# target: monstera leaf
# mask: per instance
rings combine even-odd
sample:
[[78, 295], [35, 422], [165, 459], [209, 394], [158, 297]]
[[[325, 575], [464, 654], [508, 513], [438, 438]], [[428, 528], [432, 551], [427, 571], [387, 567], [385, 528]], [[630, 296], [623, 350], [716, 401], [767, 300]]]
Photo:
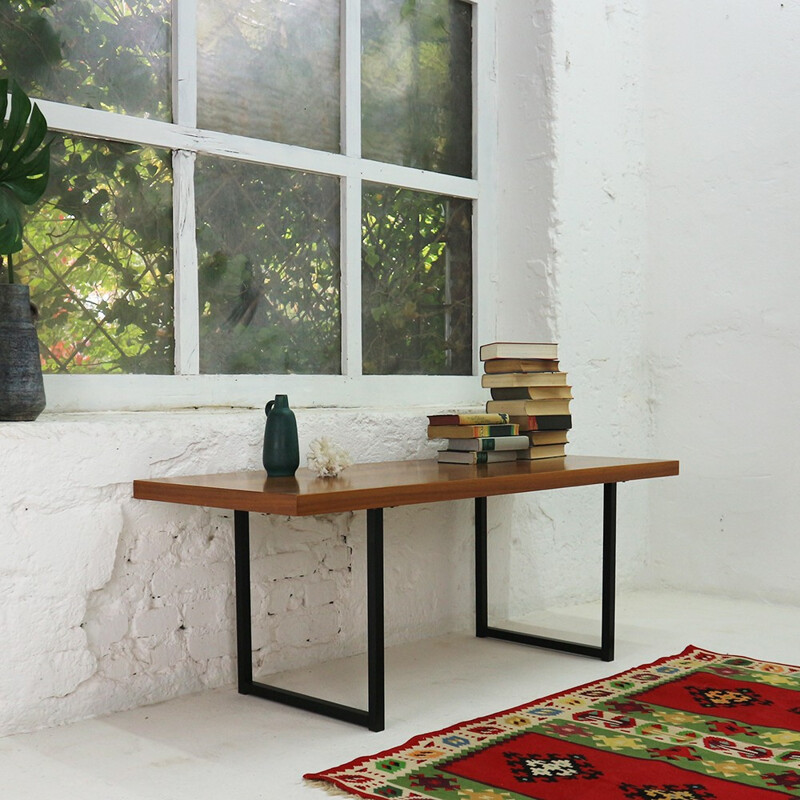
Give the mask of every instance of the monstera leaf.
[[9, 255], [22, 249], [22, 224], [21, 211], [23, 205], [31, 205], [41, 198], [47, 186], [50, 163], [50, 143], [43, 144], [47, 132], [47, 122], [36, 104], [32, 105], [24, 91], [15, 82], [11, 89], [11, 102], [7, 120], [9, 79], [0, 79], [0, 254]]

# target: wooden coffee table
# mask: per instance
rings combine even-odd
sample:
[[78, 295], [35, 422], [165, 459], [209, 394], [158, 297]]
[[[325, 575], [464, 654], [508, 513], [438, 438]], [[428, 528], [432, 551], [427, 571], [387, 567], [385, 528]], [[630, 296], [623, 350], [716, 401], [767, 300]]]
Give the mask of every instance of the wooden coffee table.
[[[383, 508], [462, 499], [475, 499], [476, 636], [496, 638], [609, 660], [614, 658], [614, 609], [616, 545], [616, 485], [620, 482], [678, 475], [679, 461], [570, 456], [563, 458], [495, 463], [475, 466], [439, 463], [433, 459], [352, 465], [337, 478], [321, 478], [302, 468], [294, 478], [268, 478], [262, 470], [134, 481], [133, 495], [140, 499], [234, 510], [236, 618], [239, 693], [251, 694], [368, 727], [371, 731], [382, 731], [385, 723], [384, 662]], [[252, 680], [249, 512], [296, 516], [318, 515], [366, 509], [367, 525], [367, 618], [368, 708], [364, 710]], [[604, 486], [601, 635], [600, 646], [528, 634], [488, 625], [487, 536], [487, 497], [595, 484]]]

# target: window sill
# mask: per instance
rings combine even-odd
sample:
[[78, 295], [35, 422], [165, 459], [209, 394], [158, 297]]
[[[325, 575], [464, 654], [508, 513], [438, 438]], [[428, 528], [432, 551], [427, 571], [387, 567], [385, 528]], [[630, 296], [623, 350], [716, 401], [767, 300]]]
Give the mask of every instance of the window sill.
[[288, 394], [292, 408], [363, 408], [396, 409], [422, 405], [451, 408], [481, 407], [488, 398], [488, 390], [481, 388], [479, 376], [362, 376], [356, 377], [307, 375], [167, 376], [117, 375], [44, 375], [48, 413], [115, 411], [150, 411], [193, 408], [260, 408], [276, 394]]

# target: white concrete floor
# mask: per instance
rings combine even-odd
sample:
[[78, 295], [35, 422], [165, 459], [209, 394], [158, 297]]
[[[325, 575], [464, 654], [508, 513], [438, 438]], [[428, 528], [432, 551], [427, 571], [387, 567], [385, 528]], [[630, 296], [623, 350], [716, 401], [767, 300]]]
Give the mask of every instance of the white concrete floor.
[[[637, 593], [618, 597], [616, 661], [609, 663], [502, 642], [455, 635], [387, 650], [387, 728], [382, 734], [236, 693], [234, 688], [216, 690], [76, 724], [0, 739], [0, 796], [5, 800], [56, 798], [60, 800], [217, 800], [221, 798], [307, 800], [329, 796], [323, 791], [302, 781], [303, 772], [317, 771], [401, 744], [412, 736], [527, 702], [679, 651], [690, 643], [713, 650], [800, 665], [800, 608], [682, 594]], [[332, 692], [330, 699], [358, 702], [360, 693], [347, 698], [347, 688], [363, 685], [363, 659], [350, 659], [294, 675], [295, 687], [326, 685]], [[561, 611], [547, 623], [577, 632], [597, 630], [599, 609], [592, 605]]]

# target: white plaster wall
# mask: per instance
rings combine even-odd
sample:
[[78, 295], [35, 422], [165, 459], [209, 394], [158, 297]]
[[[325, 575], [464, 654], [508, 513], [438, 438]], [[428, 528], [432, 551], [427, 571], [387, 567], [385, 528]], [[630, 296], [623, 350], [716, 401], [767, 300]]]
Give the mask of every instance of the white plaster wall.
[[[539, 0], [504, 0], [498, 6], [498, 78], [499, 106], [498, 339], [559, 341], [562, 368], [568, 372], [573, 389], [573, 427], [567, 452], [640, 457], [660, 456], [652, 440], [642, 304], [646, 285], [643, 270], [646, 230], [643, 115], [641, 78], [643, 17], [638, 2]], [[516, 614], [553, 600], [547, 587], [557, 583], [561, 601], [595, 598], [599, 585], [601, 490], [597, 487], [566, 493], [557, 492], [514, 498], [511, 514], [499, 523], [495, 536], [495, 562], [516, 590], [496, 606]], [[636, 583], [646, 560], [648, 536], [647, 485], [634, 483], [620, 486], [619, 579], [625, 586]]]
[[796, 604], [800, 557], [796, 541], [800, 504], [797, 475], [800, 458], [800, 225], [800, 2], [746, 2], [648, 2], [647, 131], [649, 162], [649, 310], [647, 347], [653, 354], [657, 451], [681, 459], [682, 477], [665, 482], [653, 500], [653, 581], [704, 591]]

